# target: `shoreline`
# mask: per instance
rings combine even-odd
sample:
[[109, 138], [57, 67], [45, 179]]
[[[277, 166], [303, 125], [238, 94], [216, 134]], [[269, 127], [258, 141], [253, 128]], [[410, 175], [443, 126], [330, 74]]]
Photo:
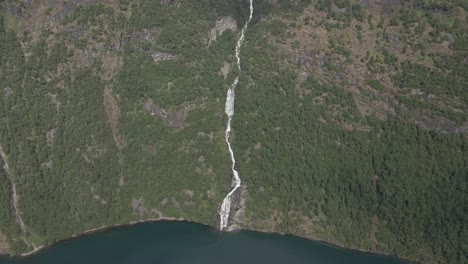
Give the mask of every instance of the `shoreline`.
[[265, 234], [275, 234], [277, 235], [294, 237], [309, 241], [315, 242], [321, 244], [339, 249], [353, 251], [361, 254], [383, 256], [393, 257], [409, 264], [418, 264], [413, 260], [405, 259], [396, 255], [387, 254], [387, 253], [379, 251], [372, 251], [359, 248], [347, 247], [341, 244], [328, 241], [324, 239], [316, 238], [311, 238], [299, 235], [283, 233], [282, 232], [267, 230], [258, 230], [247, 228], [242, 228], [238, 227], [231, 230], [221, 230], [217, 229], [213, 226], [188, 220], [183, 218], [163, 217], [165, 218], [138, 220], [126, 223], [116, 224], [90, 229], [78, 234], [74, 234], [71, 236], [54, 243], [40, 246], [33, 250], [16, 256], [0, 255], [6, 257], [13, 259], [17, 259], [30, 258], [37, 254], [41, 253], [42, 251], [47, 250], [61, 243], [79, 238], [85, 236], [108, 232], [115, 228], [129, 228], [140, 224], [164, 222], [183, 222], [206, 226], [218, 232], [223, 233], [242, 231], [255, 232]]
[[300, 235], [294, 234], [290, 234], [277, 231], [265, 230], [258, 230], [246, 228], [240, 228], [232, 231], [243, 231], [256, 232], [266, 234], [274, 234], [284, 236], [295, 237], [300, 239], [314, 242], [334, 248], [342, 250], [346, 250], [361, 254], [368, 255], [381, 256], [392, 257], [397, 259], [403, 261], [408, 264], [420, 264], [420, 263], [410, 259], [406, 259], [399, 256], [390, 254], [380, 251], [375, 251], [367, 250], [359, 248], [346, 246], [342, 244], [334, 242], [321, 238], [312, 238]]
[[135, 226], [139, 224], [149, 223], [164, 222], [185, 222], [198, 224], [205, 225], [200, 223], [195, 222], [182, 218], [164, 217], [162, 218], [153, 218], [142, 220], [131, 221], [127, 223], [121, 223], [89, 229], [77, 234], [72, 234], [71, 236], [51, 244], [42, 245], [36, 248], [31, 251], [15, 256], [3, 255], [11, 258], [29, 258], [41, 252], [61, 243], [79, 238], [85, 236], [102, 233], [109, 231], [115, 228], [124, 227], [131, 227]]

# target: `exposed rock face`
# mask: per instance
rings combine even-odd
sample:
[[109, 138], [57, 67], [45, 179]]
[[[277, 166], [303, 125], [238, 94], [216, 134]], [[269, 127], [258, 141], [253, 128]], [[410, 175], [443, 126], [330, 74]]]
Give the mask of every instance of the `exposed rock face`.
[[223, 66], [220, 68], [220, 72], [224, 79], [226, 79], [230, 71], [231, 66], [230, 63], [224, 62]]
[[176, 59], [177, 56], [172, 54], [160, 52], [156, 52], [151, 54], [152, 57], [155, 62], [163, 61], [172, 60]]
[[57, 114], [58, 113], [59, 113], [61, 102], [57, 100], [57, 94], [53, 94], [49, 93], [46, 95], [49, 96], [51, 100], [51, 103], [55, 106]]
[[134, 198], [132, 198], [131, 205], [133, 210], [133, 214], [136, 215], [140, 215], [138, 216], [143, 217], [148, 211], [144, 206], [144, 201], [143, 197], [140, 197], [138, 200]]
[[12, 89], [8, 87], [4, 88], [4, 95], [5, 97], [9, 97], [13, 95], [14, 95], [14, 93]]
[[214, 28], [209, 31], [206, 41], [208, 46], [214, 41], [216, 41], [217, 37], [227, 30], [230, 29], [233, 31], [237, 30], [237, 23], [235, 19], [229, 16], [225, 17], [222, 17], [216, 21], [216, 24]]
[[190, 190], [185, 190], [184, 192], [188, 197], [193, 198], [194, 195], [194, 191]]
[[231, 211], [229, 217], [229, 221], [228, 231], [239, 229], [243, 222], [243, 220], [245, 216], [245, 199], [247, 194], [247, 190], [245, 185], [243, 185], [233, 194], [231, 204]]
[[144, 205], [144, 199], [145, 198], [141, 197], [138, 199], [132, 198], [131, 205], [133, 210], [133, 214], [142, 217], [146, 216], [153, 217], [157, 217], [157, 219], [161, 219], [165, 217], [164, 216], [162, 212], [157, 208], [153, 208], [149, 210], [148, 211]]
[[164, 218], [164, 216], [161, 211], [160, 211], [156, 208], [152, 208], [151, 210], [151, 214], [155, 216], [159, 219]]
[[346, 7], [342, 8], [338, 7], [334, 2], [331, 7], [332, 11], [338, 13], [345, 13], [346, 11]]
[[103, 94], [105, 111], [110, 123], [111, 128], [114, 140], [116, 142], [117, 146], [119, 146], [123, 145], [124, 141], [123, 137], [120, 133], [118, 127], [118, 122], [120, 115], [120, 109], [118, 105], [117, 101], [112, 94], [109, 88], [106, 87]]
[[52, 146], [54, 141], [55, 133], [56, 135], [57, 128], [52, 128], [54, 129], [50, 129], [46, 134], [46, 141], [48, 146]]
[[121, 38], [121, 42], [119, 46], [123, 46], [130, 43], [139, 46], [144, 43], [152, 42], [159, 37], [160, 33], [160, 29], [156, 28], [151, 28], [149, 29], [144, 29], [140, 31], [134, 31], [130, 33], [126, 34], [124, 34]]
[[153, 117], [161, 119], [169, 126], [173, 128], [183, 128], [187, 126], [185, 121], [189, 110], [186, 106], [176, 111], [172, 111], [164, 109], [154, 103], [152, 99], [148, 99], [145, 103], [144, 107]]
[[9, 248], [9, 246], [7, 242], [6, 243], [6, 238], [1, 232], [0, 234], [0, 255], [7, 254], [8, 254]]

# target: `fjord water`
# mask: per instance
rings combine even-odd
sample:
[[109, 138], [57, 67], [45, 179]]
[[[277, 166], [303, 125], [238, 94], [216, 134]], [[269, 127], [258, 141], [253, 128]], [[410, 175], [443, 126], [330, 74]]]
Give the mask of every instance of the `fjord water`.
[[206, 226], [187, 222], [158, 222], [156, 223], [145, 223], [130, 227], [118, 227], [102, 233], [98, 233], [81, 237], [60, 243], [37, 254], [26, 258], [14, 258], [0, 257], [0, 264], [12, 263], [17, 264], [47, 264], [62, 263], [73, 264], [77, 263], [102, 264], [110, 263], [123, 264], [178, 264], [183, 263], [198, 264], [234, 264], [255, 263], [277, 264], [281, 263], [294, 264], [341, 264], [345, 263], [354, 264], [402, 264], [403, 262], [392, 257], [366, 254], [334, 247], [296, 237], [247, 231], [239, 231], [227, 233], [223, 233]]

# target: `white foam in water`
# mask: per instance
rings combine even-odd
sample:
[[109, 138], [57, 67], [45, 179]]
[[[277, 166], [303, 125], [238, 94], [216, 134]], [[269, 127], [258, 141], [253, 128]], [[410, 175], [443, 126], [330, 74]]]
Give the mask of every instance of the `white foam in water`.
[[[231, 123], [234, 113], [235, 89], [239, 81], [239, 76], [237, 76], [227, 92], [225, 108], [225, 112], [228, 117], [228, 120], [225, 132], [225, 140], [229, 150], [232, 162], [233, 184], [231, 191], [227, 194], [222, 203], [219, 209], [220, 223], [220, 231], [228, 227], [228, 222], [230, 213], [231, 205], [231, 198], [233, 194], [241, 185], [241, 180], [238, 173], [235, 169], [235, 165], [236, 163], [234, 153], [229, 140], [231, 129]], [[241, 32], [241, 35], [238, 41], [236, 46], [235, 55], [237, 59], [237, 64], [239, 71], [239, 75], [241, 70], [240, 65], [240, 55], [241, 47], [248, 25], [252, 18], [253, 12], [253, 0], [249, 0], [250, 4], [250, 11], [249, 18], [246, 23]]]

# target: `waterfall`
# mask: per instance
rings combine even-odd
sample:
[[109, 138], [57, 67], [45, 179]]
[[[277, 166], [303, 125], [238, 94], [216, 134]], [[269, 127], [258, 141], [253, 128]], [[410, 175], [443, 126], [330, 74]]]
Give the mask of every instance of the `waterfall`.
[[[227, 92], [225, 107], [225, 112], [228, 117], [225, 133], [225, 140], [229, 150], [231, 158], [232, 164], [231, 169], [233, 174], [233, 178], [232, 183], [234, 183], [234, 186], [224, 199], [219, 209], [220, 223], [219, 229], [222, 230], [228, 227], [228, 222], [230, 213], [231, 205], [231, 198], [233, 194], [241, 185], [241, 180], [237, 171], [235, 168], [236, 163], [235, 158], [234, 152], [229, 141], [231, 129], [231, 123], [234, 113], [235, 89], [239, 81], [239, 76], [237, 76], [234, 81], [229, 88]], [[240, 54], [241, 48], [245, 35], [245, 33], [252, 18], [253, 12], [253, 0], [249, 0], [250, 4], [250, 11], [249, 18], [242, 29], [240, 38], [238, 40], [235, 51], [235, 55], [237, 60], [237, 66], [239, 70], [239, 74], [241, 73], [240, 60]]]

